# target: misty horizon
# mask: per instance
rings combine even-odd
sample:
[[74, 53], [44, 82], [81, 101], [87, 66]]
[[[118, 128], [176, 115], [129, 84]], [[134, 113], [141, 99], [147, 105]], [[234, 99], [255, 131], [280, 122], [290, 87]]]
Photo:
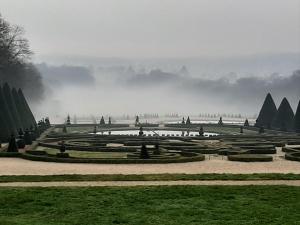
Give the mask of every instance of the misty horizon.
[[[206, 113], [230, 113], [248, 115], [257, 114], [268, 91], [272, 94], [278, 106], [283, 97], [287, 97], [295, 111], [300, 95], [300, 10], [300, 1], [276, 2], [270, 0], [258, 1], [222, 1], [214, 2], [206, 0], [199, 1], [193, 0], [186, 1], [130, 0], [125, 2], [104, 0], [100, 1], [91, 0], [86, 3], [68, 0], [47, 0], [43, 1], [33, 0], [22, 2], [15, 0], [0, 0], [1, 16], [12, 24], [21, 26], [25, 31], [25, 36], [29, 41], [31, 50], [35, 53], [31, 58], [32, 65], [40, 77], [39, 92], [29, 87], [39, 79], [25, 78], [23, 87], [36, 116], [57, 116], [64, 117], [68, 114], [89, 115], [113, 115], [153, 113], [165, 114], [170, 113], [178, 113], [184, 115]], [[17, 79], [14, 83], [20, 85]]]

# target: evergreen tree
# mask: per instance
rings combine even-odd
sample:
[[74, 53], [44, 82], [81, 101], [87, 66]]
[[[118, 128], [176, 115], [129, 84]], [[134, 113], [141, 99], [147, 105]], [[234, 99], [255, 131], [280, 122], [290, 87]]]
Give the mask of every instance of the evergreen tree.
[[255, 124], [256, 127], [260, 127], [262, 126], [266, 127], [270, 129], [273, 120], [276, 115], [277, 111], [277, 109], [273, 99], [270, 93], [268, 93], [264, 101], [263, 105], [261, 109], [258, 117]]
[[9, 109], [11, 113], [13, 119], [15, 123], [17, 129], [22, 128], [23, 128], [19, 115], [18, 111], [17, 110], [16, 104], [13, 97], [12, 96], [12, 92], [8, 84], [6, 82], [3, 87], [3, 91], [4, 97], [5, 98]]
[[19, 138], [23, 138], [24, 134], [23, 130], [22, 129], [21, 127], [18, 132]]
[[247, 118], [244, 123], [244, 126], [247, 127], [249, 126], [249, 122]]
[[24, 136], [24, 140], [26, 145], [31, 145], [32, 143], [32, 139], [28, 128], [27, 130], [26, 128]]
[[140, 124], [139, 120], [139, 116], [137, 114], [135, 122], [135, 126], [139, 125]]
[[221, 116], [218, 122], [218, 125], [221, 125], [222, 127], [223, 123], [222, 118]]
[[8, 147], [7, 152], [18, 152], [18, 147], [16, 141], [15, 136], [12, 134], [10, 139]]
[[109, 119], [108, 124], [111, 125], [112, 124], [111, 117], [109, 117]]
[[100, 125], [105, 125], [105, 121], [103, 116], [102, 116], [100, 121]]
[[10, 133], [14, 133], [18, 130], [17, 129], [10, 111], [5, 98], [4, 97], [1, 85], [0, 88], [0, 106], [2, 107], [1, 110], [0, 109], [4, 122], [5, 120], [4, 124], [5, 123], [8, 130], [6, 131], [8, 136], [8, 137], [12, 134]]
[[186, 124], [188, 125], [192, 124], [191, 123], [189, 116], [188, 117], [186, 121]]
[[50, 126], [51, 126], [50, 121], [48, 117], [46, 117], [45, 120], [45, 124], [48, 129]]
[[160, 155], [161, 153], [158, 142], [157, 144], [155, 144], [153, 152], [153, 155]]
[[6, 120], [4, 118], [2, 110], [0, 110], [0, 140], [6, 141], [7, 139], [8, 141], [9, 133], [9, 129], [7, 125]]
[[37, 137], [36, 133], [32, 125], [30, 128], [30, 133], [32, 141], [35, 141]]
[[265, 131], [263, 126], [262, 125], [259, 129], [259, 134], [263, 134]]
[[143, 127], [141, 126], [139, 130], [139, 136], [143, 136], [144, 132], [143, 131]]
[[294, 125], [294, 113], [287, 99], [285, 98], [284, 97], [272, 122], [272, 127], [285, 131], [293, 129]]
[[182, 120], [182, 124], [185, 124], [185, 118], [183, 116]]
[[20, 100], [22, 103], [26, 113], [26, 117], [28, 118], [28, 121], [30, 121], [30, 124], [25, 128], [29, 128], [31, 125], [35, 125], [36, 123], [35, 119], [26, 100], [26, 98], [25, 98], [21, 89], [19, 89], [18, 92], [18, 94], [20, 98]]
[[6, 119], [5, 105], [3, 105], [3, 101], [2, 103], [0, 98], [0, 110], [1, 108], [0, 113], [0, 139], [3, 141], [9, 140], [10, 130], [10, 128], [8, 124], [7, 117]]
[[143, 144], [141, 148], [140, 157], [142, 159], [149, 159], [150, 157], [148, 151], [148, 150], [145, 144]]
[[67, 133], [67, 129], [66, 125], [64, 125], [62, 131], [63, 133]]
[[14, 100], [16, 107], [20, 120], [21, 124], [22, 124], [22, 128], [26, 128], [31, 124], [29, 118], [27, 118], [26, 112], [26, 108], [24, 108], [24, 104], [22, 103], [19, 95], [16, 89], [14, 88], [12, 88], [12, 96]]
[[204, 130], [202, 125], [199, 130], [199, 136], [204, 136]]
[[300, 133], [300, 99], [298, 105], [294, 119], [294, 128], [297, 133]]
[[66, 123], [67, 125], [71, 125], [71, 120], [69, 114], [67, 117]]
[[60, 147], [60, 151], [61, 153], [65, 153], [66, 149], [66, 146], [64, 141], [62, 141]]

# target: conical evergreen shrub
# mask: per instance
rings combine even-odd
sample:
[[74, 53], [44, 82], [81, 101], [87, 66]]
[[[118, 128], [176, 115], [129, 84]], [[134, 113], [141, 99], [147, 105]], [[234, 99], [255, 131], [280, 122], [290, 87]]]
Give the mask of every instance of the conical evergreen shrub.
[[15, 102], [16, 108], [19, 115], [20, 120], [22, 125], [22, 128], [25, 128], [30, 127], [30, 121], [26, 114], [26, 109], [20, 98], [20, 97], [16, 89], [14, 87], [12, 90], [12, 96]]
[[284, 97], [272, 122], [272, 127], [285, 131], [293, 129], [294, 125], [294, 113], [287, 99], [285, 98]]
[[22, 102], [23, 106], [26, 111], [26, 116], [30, 122], [29, 126], [25, 128], [30, 128], [31, 125], [36, 125], [36, 121], [25, 98], [21, 89], [19, 89], [18, 92], [19, 98], [20, 96], [20, 101]]
[[12, 134], [10, 139], [8, 147], [7, 152], [18, 152], [18, 147], [16, 141], [15, 136]]
[[19, 114], [17, 109], [16, 104], [12, 95], [12, 92], [8, 84], [6, 82], [3, 87], [3, 92], [4, 98], [5, 98], [9, 109], [11, 113], [13, 119], [15, 123], [17, 129], [23, 128]]
[[298, 105], [294, 119], [294, 128], [297, 133], [300, 133], [300, 99]]
[[102, 116], [100, 121], [100, 125], [105, 125], [105, 121], [103, 116]]
[[267, 128], [271, 128], [271, 125], [274, 118], [276, 116], [277, 110], [276, 106], [272, 97], [270, 93], [268, 93], [264, 101], [263, 105], [261, 109], [255, 125], [256, 127], [260, 127], [263, 126]]
[[149, 159], [150, 158], [148, 150], [145, 144], [144, 143], [141, 147], [140, 158], [143, 159]]
[[0, 110], [4, 120], [6, 123], [7, 129], [7, 133], [9, 140], [11, 134], [16, 132], [18, 128], [17, 128], [15, 124], [12, 116], [6, 101], [5, 97], [4, 97], [2, 88], [0, 85], [0, 102], [1, 110]]
[[244, 123], [244, 126], [247, 127], [249, 126], [249, 122], [247, 118]]
[[0, 139], [1, 141], [5, 141], [9, 140], [10, 130], [10, 129], [7, 123], [8, 122], [6, 118], [5, 119], [5, 115], [4, 110], [5, 112], [3, 105], [0, 105]]
[[186, 121], [186, 124], [188, 125], [192, 124], [191, 123], [189, 116], [188, 117]]
[[24, 140], [26, 145], [31, 145], [32, 143], [32, 138], [28, 129], [26, 129], [25, 132], [24, 136]]

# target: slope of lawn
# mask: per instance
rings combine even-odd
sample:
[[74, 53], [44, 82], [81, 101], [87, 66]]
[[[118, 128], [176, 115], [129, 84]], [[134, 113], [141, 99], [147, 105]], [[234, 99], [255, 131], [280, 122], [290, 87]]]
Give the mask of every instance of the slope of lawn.
[[0, 188], [0, 225], [7, 225], [21, 224], [36, 225], [50, 224], [55, 225], [80, 225], [84, 224], [93, 225], [99, 224], [103, 225], [107, 224], [150, 225], [148, 224], [164, 225], [228, 224], [232, 225], [251, 224], [286, 224], [291, 225], [300, 223], [300, 188], [285, 186], [177, 186], [165, 187], [116, 187], [64, 188]]

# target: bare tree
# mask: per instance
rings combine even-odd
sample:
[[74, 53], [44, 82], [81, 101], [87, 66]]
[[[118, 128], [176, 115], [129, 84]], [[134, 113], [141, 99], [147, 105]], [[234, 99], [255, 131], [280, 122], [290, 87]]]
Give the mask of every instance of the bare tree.
[[24, 30], [20, 26], [12, 25], [3, 18], [0, 13], [0, 78], [2, 82], [8, 82], [12, 86], [18, 88], [22, 88], [28, 97], [33, 100], [37, 100], [43, 93], [43, 86], [41, 76], [39, 72], [34, 65], [30, 63], [30, 59], [32, 54], [33, 54], [29, 47], [29, 42], [24, 36]]

